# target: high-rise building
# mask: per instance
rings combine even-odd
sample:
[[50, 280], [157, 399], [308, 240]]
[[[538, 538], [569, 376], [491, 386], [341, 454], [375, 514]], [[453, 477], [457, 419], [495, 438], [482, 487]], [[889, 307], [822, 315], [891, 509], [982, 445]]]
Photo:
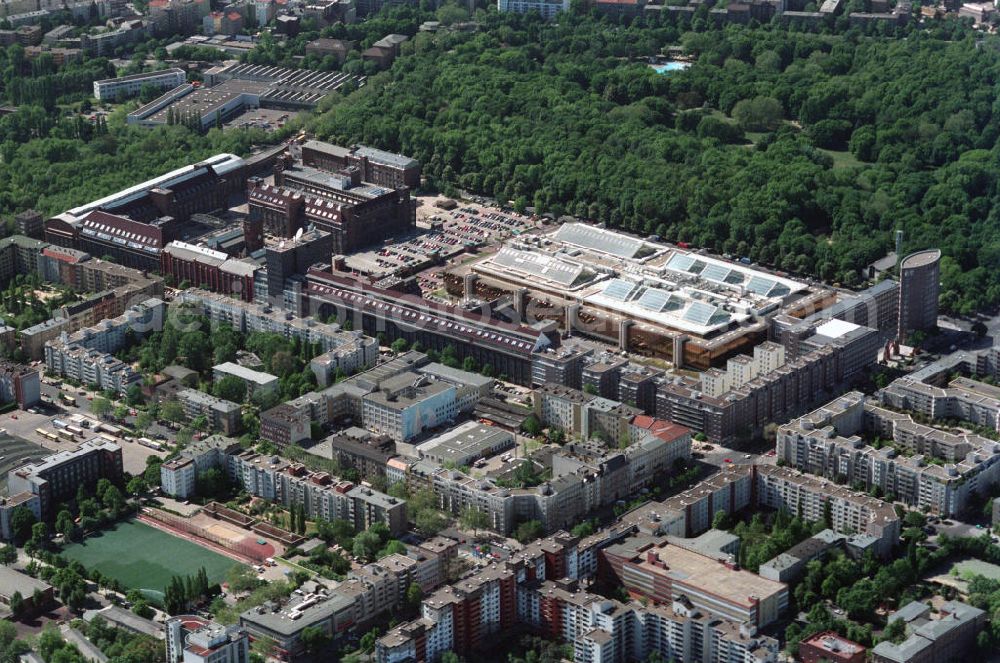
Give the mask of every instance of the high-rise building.
[[938, 303], [940, 292], [940, 264], [941, 252], [937, 248], [912, 253], [900, 262], [900, 283], [899, 328], [898, 339], [904, 343], [912, 332], [936, 328], [938, 313]]

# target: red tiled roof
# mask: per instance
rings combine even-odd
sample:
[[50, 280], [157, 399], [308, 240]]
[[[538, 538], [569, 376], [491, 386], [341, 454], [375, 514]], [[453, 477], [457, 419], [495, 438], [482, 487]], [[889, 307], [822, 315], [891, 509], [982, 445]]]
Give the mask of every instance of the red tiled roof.
[[690, 429], [675, 423], [645, 415], [636, 415], [632, 421], [633, 425], [649, 431], [658, 438], [668, 442], [682, 437], [691, 433]]

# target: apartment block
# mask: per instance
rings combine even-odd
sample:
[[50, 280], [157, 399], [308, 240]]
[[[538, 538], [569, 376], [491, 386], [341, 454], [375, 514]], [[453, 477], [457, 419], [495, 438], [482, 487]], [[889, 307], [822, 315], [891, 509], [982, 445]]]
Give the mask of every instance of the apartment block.
[[42, 359], [44, 352], [44, 346], [46, 342], [57, 339], [62, 333], [71, 333], [83, 328], [95, 325], [105, 319], [121, 315], [128, 306], [147, 297], [133, 286], [128, 285], [95, 294], [83, 300], [65, 305], [55, 310], [51, 319], [19, 331], [19, 336], [22, 349], [31, 359]]
[[43, 235], [44, 230], [42, 214], [32, 209], [28, 209], [15, 215], [15, 225], [18, 234], [35, 239], [40, 239]]
[[236, 480], [236, 467], [234, 457], [243, 451], [237, 440], [219, 435], [213, 435], [204, 439], [191, 442], [177, 457], [165, 462], [161, 466], [161, 484], [163, 492], [178, 499], [188, 499], [196, 494], [197, 477], [209, 468], [221, 468], [230, 479]]
[[584, 440], [599, 439], [613, 446], [617, 446], [628, 433], [628, 425], [635, 416], [643, 414], [641, 410], [612, 400], [590, 395], [578, 390], [554, 384], [548, 384], [534, 389], [533, 402], [536, 416], [543, 425], [562, 429], [566, 434], [579, 437]]
[[748, 623], [756, 627], [763, 627], [780, 618], [788, 604], [788, 589], [785, 584], [764, 579], [748, 571], [741, 570], [680, 546], [669, 544], [665, 538], [637, 536], [618, 544], [614, 544], [600, 551], [605, 564], [600, 567], [607, 581], [621, 584], [635, 598], [645, 598], [657, 604], [670, 604], [685, 597], [695, 607], [713, 616], [740, 624]]
[[317, 447], [329, 446], [330, 457], [338, 462], [341, 467], [357, 470], [360, 476], [367, 480], [386, 476], [387, 462], [396, 455], [396, 443], [389, 437], [369, 434], [353, 435], [349, 429], [347, 432], [334, 434], [321, 442], [312, 449], [313, 454], [317, 452]]
[[59, 503], [74, 498], [80, 485], [93, 487], [99, 479], [104, 478], [116, 483], [120, 482], [123, 476], [122, 452], [120, 446], [101, 440], [95, 439], [84, 442], [75, 451], [62, 451], [43, 458], [39, 462], [21, 466], [8, 472], [7, 486], [11, 496], [26, 493], [38, 496], [41, 517], [47, 520], [54, 516], [54, 509]]
[[290, 445], [311, 439], [311, 424], [309, 410], [297, 408], [290, 403], [283, 403], [266, 411], [261, 414], [261, 423], [260, 434], [262, 438], [275, 444], [280, 450]]
[[874, 553], [879, 557], [888, 558], [900, 535], [900, 521], [892, 506], [886, 502], [835, 484], [830, 481], [802, 474], [794, 470], [767, 465], [754, 466], [755, 482], [755, 496], [757, 505], [798, 515], [807, 521], [814, 522], [822, 521], [827, 510], [831, 520], [831, 527], [837, 532], [848, 532], [861, 533], [875, 539]]
[[39, 271], [38, 266], [39, 257], [48, 243], [22, 235], [15, 235], [0, 240], [0, 279], [6, 281], [12, 278], [17, 274], [27, 274]]
[[135, 296], [163, 297], [163, 280], [140, 270], [94, 258], [86, 252], [71, 248], [46, 244], [38, 259], [38, 271], [44, 280], [70, 286], [79, 291], [88, 292], [100, 292], [130, 286], [134, 289]]
[[502, 13], [518, 13], [525, 14], [534, 11], [538, 12], [544, 19], [552, 19], [560, 12], [568, 12], [570, 9], [570, 4], [568, 0], [498, 0], [498, 11]]
[[907, 637], [902, 643], [880, 642], [871, 651], [871, 660], [877, 663], [945, 663], [959, 659], [976, 645], [976, 637], [985, 625], [986, 613], [970, 605], [954, 600], [942, 604], [936, 615], [932, 615], [930, 607], [920, 602], [912, 602], [888, 616], [888, 621], [904, 620]]
[[582, 346], [567, 345], [559, 348], [550, 348], [536, 354], [532, 357], [531, 368], [531, 380], [533, 385], [540, 386], [551, 384], [560, 385], [578, 390], [583, 388], [583, 371], [593, 354], [592, 349]]
[[298, 317], [289, 312], [272, 309], [268, 306], [244, 302], [221, 294], [197, 289], [190, 289], [178, 294], [176, 301], [199, 308], [213, 323], [225, 323], [241, 334], [256, 332], [276, 333], [287, 339], [297, 338], [301, 343], [318, 344], [323, 352], [342, 350], [343, 368], [373, 365], [377, 352], [377, 341], [358, 332], [343, 330], [339, 325], [322, 323], [311, 317], [305, 318]]
[[783, 354], [774, 343], [759, 352], [756, 360], [745, 355], [731, 359], [726, 371], [708, 370], [699, 381], [686, 377], [678, 377], [660, 382], [656, 397], [656, 417], [673, 421], [706, 434], [710, 440], [730, 445], [745, 441], [760, 433], [765, 423], [784, 420], [799, 413], [824, 395], [850, 383], [876, 362], [879, 345], [877, 330], [837, 320], [832, 320], [812, 329], [807, 341], [811, 344], [806, 352], [766, 373], [759, 373], [759, 368], [777, 365]]
[[358, 531], [367, 529], [376, 522], [383, 522], [395, 536], [407, 530], [406, 502], [377, 491], [345, 481], [340, 481], [326, 473], [309, 471], [301, 465], [288, 465], [273, 473], [275, 499], [286, 506], [303, 505], [309, 518], [322, 517], [328, 520], [343, 519], [352, 523]]
[[0, 540], [9, 541], [14, 538], [11, 520], [16, 509], [23, 507], [29, 510], [39, 521], [42, 517], [40, 496], [29, 492], [22, 492], [8, 496], [0, 496]]
[[[716, 663], [772, 663], [777, 660], [778, 644], [773, 638], [757, 635], [754, 624], [730, 622], [702, 611], [684, 598], [666, 604], [622, 603], [583, 591], [578, 584], [578, 557], [589, 544], [563, 533], [531, 544], [504, 563], [492, 565], [458, 583], [443, 588], [423, 600], [421, 618], [394, 628], [377, 642], [376, 659], [379, 663], [397, 663], [410, 660], [437, 661], [445, 650], [471, 656], [490, 648], [494, 634], [518, 627], [573, 646], [575, 661], [614, 663], [642, 660], [656, 652], [666, 660], [695, 660]], [[622, 538], [607, 532], [591, 537], [605, 545]]]
[[142, 376], [129, 365], [119, 360], [112, 354], [58, 340], [47, 342], [44, 347], [44, 359], [48, 372], [73, 379], [87, 385], [94, 385], [101, 390], [109, 390], [123, 396], [132, 385], [141, 384]]
[[149, 298], [131, 306], [118, 316], [104, 319], [94, 325], [69, 333], [64, 332], [60, 335], [59, 342], [66, 345], [112, 354], [125, 347], [129, 340], [139, 341], [148, 333], [161, 331], [166, 320], [167, 304], [158, 298]]
[[224, 435], [232, 435], [239, 432], [242, 427], [242, 414], [240, 405], [194, 389], [183, 389], [177, 392], [177, 400], [181, 403], [186, 417], [189, 421], [200, 416], [205, 416], [213, 430], [219, 431]]
[[184, 615], [169, 618], [165, 624], [166, 638], [166, 663], [250, 663], [250, 640], [247, 631], [236, 625], [225, 626], [194, 615]]
[[27, 409], [37, 404], [41, 396], [39, 371], [34, 368], [5, 360], [0, 360], [0, 403], [16, 403], [20, 409]]
[[[802, 471], [880, 492], [910, 505], [949, 517], [963, 511], [974, 493], [984, 494], [1000, 480], [1000, 443], [974, 434], [959, 434], [916, 423], [909, 414], [888, 410], [869, 401], [863, 394], [852, 392], [832, 401], [825, 406], [779, 428], [776, 445], [777, 458]], [[893, 441], [893, 446], [872, 446], [876, 439]], [[891, 399], [887, 389], [881, 396]]]

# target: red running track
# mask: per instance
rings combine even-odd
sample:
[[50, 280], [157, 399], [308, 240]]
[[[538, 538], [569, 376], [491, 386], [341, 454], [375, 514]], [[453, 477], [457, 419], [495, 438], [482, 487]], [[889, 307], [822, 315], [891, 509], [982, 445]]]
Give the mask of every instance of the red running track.
[[253, 565], [258, 564], [269, 556], [273, 556], [274, 548], [269, 542], [266, 546], [261, 546], [262, 555], [259, 559], [243, 555], [225, 547], [206, 540], [191, 533], [170, 526], [156, 519], [140, 514], [136, 518], [145, 524], [191, 542], [242, 563]]

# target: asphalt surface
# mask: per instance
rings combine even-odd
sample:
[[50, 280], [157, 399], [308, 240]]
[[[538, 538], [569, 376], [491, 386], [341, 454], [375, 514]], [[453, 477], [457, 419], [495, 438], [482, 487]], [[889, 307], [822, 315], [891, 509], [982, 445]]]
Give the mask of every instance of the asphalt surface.
[[[80, 440], [71, 442], [60, 440], [52, 440], [36, 433], [36, 429], [55, 430], [52, 420], [62, 418], [74, 413], [92, 416], [90, 409], [91, 399], [97, 395], [81, 388], [72, 388], [66, 385], [61, 388], [42, 383], [41, 392], [49, 397], [50, 401], [44, 401], [38, 406], [34, 408], [37, 413], [18, 410], [0, 415], [0, 428], [6, 429], [8, 435], [36, 444], [52, 451], [73, 450], [79, 446]], [[124, 470], [132, 474], [142, 473], [146, 466], [146, 459], [152, 455], [165, 456], [165, 452], [159, 452], [134, 442], [122, 443]], [[73, 395], [75, 405], [59, 404], [59, 395], [61, 391]], [[153, 433], [159, 430], [174, 433], [165, 427], [157, 426], [155, 431], [152, 426], [149, 433]]]

